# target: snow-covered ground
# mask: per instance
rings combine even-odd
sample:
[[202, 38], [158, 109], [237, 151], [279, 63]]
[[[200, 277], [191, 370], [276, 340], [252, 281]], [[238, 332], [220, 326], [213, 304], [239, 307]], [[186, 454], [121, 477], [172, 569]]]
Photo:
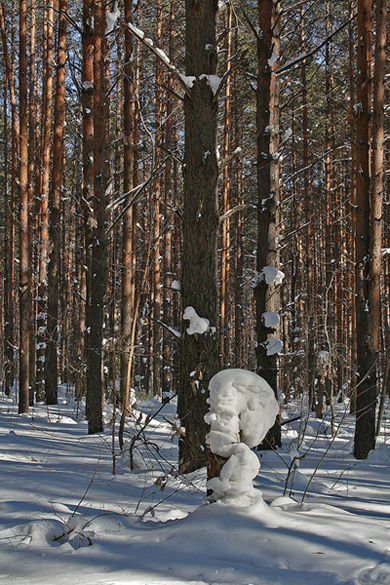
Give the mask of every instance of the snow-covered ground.
[[[353, 422], [347, 413], [332, 444], [329, 421], [308, 420], [302, 445], [298, 445], [300, 420], [283, 426], [283, 450], [259, 453], [262, 467], [254, 483], [263, 496], [246, 508], [222, 504], [203, 505], [206, 479], [204, 470], [187, 477], [178, 477], [174, 405], [166, 405], [141, 433], [133, 458], [137, 469], [129, 470], [129, 451], [117, 458], [115, 476], [112, 471], [111, 413], [107, 410], [107, 433], [89, 437], [82, 412], [63, 388], [57, 407], [34, 406], [28, 416], [18, 415], [15, 397], [0, 396], [0, 583], [32, 585], [181, 585], [185, 584], [250, 585], [331, 585], [345, 582], [351, 585], [390, 584], [390, 424], [387, 418], [377, 448], [365, 462], [356, 462], [352, 457]], [[138, 430], [148, 414], [162, 407], [158, 402], [149, 400], [137, 404]], [[299, 404], [283, 407], [282, 418], [286, 420], [296, 415]], [[298, 470], [289, 476], [286, 493], [283, 497], [290, 464], [295, 457], [301, 457]], [[135, 428], [135, 422], [129, 422], [127, 430], [128, 447]], [[302, 503], [302, 497], [313, 472], [319, 466]], [[342, 416], [345, 405], [338, 405], [338, 421]]]

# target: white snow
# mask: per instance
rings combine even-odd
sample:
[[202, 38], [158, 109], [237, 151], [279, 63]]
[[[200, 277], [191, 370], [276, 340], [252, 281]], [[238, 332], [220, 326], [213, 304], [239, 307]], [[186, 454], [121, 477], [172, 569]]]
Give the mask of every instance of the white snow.
[[276, 268], [269, 266], [264, 266], [260, 274], [265, 280], [266, 284], [270, 284], [275, 283], [276, 286], [281, 285], [285, 275], [282, 271], [276, 269]]
[[134, 25], [132, 23], [128, 22], [127, 24], [129, 28], [139, 39], [143, 40], [145, 36], [145, 34], [142, 30], [138, 28]]
[[283, 343], [282, 341], [275, 338], [269, 338], [264, 342], [260, 344], [265, 347], [268, 356], [271, 356], [283, 351]]
[[228, 503], [233, 502], [237, 505], [247, 505], [257, 495], [253, 487], [253, 480], [256, 476], [260, 467], [259, 460], [250, 448], [256, 446], [263, 440], [268, 430], [272, 426], [279, 411], [279, 406], [272, 389], [264, 379], [250, 371], [239, 369], [230, 369], [218, 372], [211, 380], [209, 386], [210, 396], [207, 400], [210, 405], [209, 411], [205, 417], [205, 421], [211, 426], [207, 441], [212, 452], [228, 459], [222, 468], [220, 476], [208, 481], [207, 487], [213, 491], [212, 498]]
[[205, 318], [199, 317], [194, 308], [190, 306], [185, 309], [183, 316], [183, 320], [189, 320], [190, 324], [186, 331], [189, 335], [198, 334], [203, 334], [208, 330], [209, 326], [209, 320]]
[[112, 12], [108, 12], [106, 18], [106, 27], [105, 34], [107, 35], [111, 33], [114, 29], [116, 22], [120, 16], [120, 10], [119, 10], [117, 2], [115, 2], [113, 11]]
[[84, 90], [88, 90], [93, 89], [94, 85], [93, 81], [84, 81], [82, 85], [82, 86]]
[[[9, 585], [206, 585], [388, 585], [390, 581], [389, 544], [390, 492], [388, 488], [390, 463], [390, 428], [388, 402], [377, 449], [364, 461], [356, 462], [352, 456], [354, 419], [342, 404], [335, 404], [337, 420], [342, 425], [333, 444], [330, 438], [330, 414], [319, 422], [304, 404], [304, 417], [310, 424], [304, 425], [298, 420], [282, 427], [282, 449], [261, 452], [262, 469], [254, 484], [261, 489], [264, 501], [258, 500], [246, 507], [218, 503], [202, 506], [206, 486], [205, 469], [184, 477], [177, 473], [177, 445], [172, 428], [165, 419], [175, 421], [175, 406], [167, 403], [157, 419], [151, 420], [143, 433], [148, 444], [136, 446], [136, 455], [143, 468], [130, 473], [128, 452], [117, 458], [116, 475], [112, 474], [111, 427], [112, 411], [106, 407], [104, 434], [88, 435], [83, 403], [77, 405], [64, 385], [58, 406], [35, 405], [29, 415], [18, 415], [17, 397], [0, 396], [0, 582]], [[138, 416], [144, 421], [162, 405], [156, 400], [139, 401], [133, 419], [127, 421], [126, 432], [133, 434]], [[289, 481], [283, 496], [291, 456], [304, 426], [306, 430], [305, 440], [310, 449], [300, 448], [300, 469]], [[283, 406], [283, 419], [289, 419], [303, 412], [301, 399]], [[331, 447], [310, 485], [308, 496], [301, 504], [303, 492], [320, 459], [331, 443]]]
[[170, 60], [164, 51], [156, 47], [155, 50], [160, 57], [165, 63], [169, 65], [170, 64]]
[[275, 64], [279, 57], [274, 53], [273, 52], [269, 60], [268, 58], [268, 63], [269, 67], [271, 67]]
[[179, 73], [179, 75], [181, 79], [188, 88], [190, 89], [192, 88], [195, 81], [196, 81], [196, 77], [194, 76], [186, 76], [183, 74]]
[[220, 85], [221, 79], [221, 78], [215, 75], [201, 74], [203, 75], [200, 75], [199, 79], [206, 79], [207, 83], [210, 87], [212, 90], [215, 96], [217, 92]]
[[278, 326], [280, 322], [280, 318], [278, 314], [273, 312], [267, 312], [262, 314], [262, 318], [264, 322], [265, 327], [269, 328], [273, 328]]

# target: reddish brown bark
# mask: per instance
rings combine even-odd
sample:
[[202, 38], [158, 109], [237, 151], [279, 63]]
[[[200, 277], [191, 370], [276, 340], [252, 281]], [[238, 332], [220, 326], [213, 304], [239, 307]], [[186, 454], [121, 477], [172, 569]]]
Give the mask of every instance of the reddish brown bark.
[[47, 337], [45, 367], [45, 380], [46, 404], [56, 404], [58, 399], [58, 362], [59, 300], [60, 241], [60, 222], [61, 200], [63, 165], [63, 147], [65, 112], [65, 72], [66, 52], [67, 0], [60, 0], [59, 5], [57, 48], [57, 66], [56, 89], [54, 109], [54, 127], [53, 150], [52, 177], [50, 196], [50, 254], [48, 272]]
[[19, 14], [19, 106], [20, 140], [19, 184], [19, 248], [20, 264], [19, 287], [20, 335], [19, 343], [20, 351], [19, 390], [19, 413], [26, 413], [29, 409], [29, 369], [30, 341], [29, 337], [31, 309], [30, 269], [28, 243], [28, 120], [27, 79], [27, 0], [21, 0]]

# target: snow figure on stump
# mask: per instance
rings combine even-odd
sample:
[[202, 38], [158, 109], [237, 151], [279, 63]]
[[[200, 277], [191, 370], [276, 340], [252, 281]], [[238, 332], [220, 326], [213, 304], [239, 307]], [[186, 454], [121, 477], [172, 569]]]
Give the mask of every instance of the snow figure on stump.
[[209, 385], [210, 395], [208, 402], [210, 406], [209, 412], [205, 415], [205, 421], [211, 426], [207, 441], [210, 448], [209, 461], [218, 461], [213, 470], [213, 464], [209, 465], [209, 479], [207, 483], [209, 501], [214, 502], [218, 501], [241, 505], [247, 505], [253, 502], [256, 496], [261, 495], [253, 488], [253, 480], [259, 471], [260, 465], [258, 457], [251, 449], [263, 440], [269, 428], [271, 428], [279, 411], [279, 406], [272, 389], [264, 379], [252, 372], [239, 369], [222, 370], [212, 378]]

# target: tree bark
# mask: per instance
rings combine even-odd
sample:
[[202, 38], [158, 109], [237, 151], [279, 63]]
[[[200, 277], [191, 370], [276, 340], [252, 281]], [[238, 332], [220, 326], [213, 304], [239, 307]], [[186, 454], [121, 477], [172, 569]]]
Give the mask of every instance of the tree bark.
[[66, 50], [67, 0], [60, 0], [59, 7], [57, 48], [57, 80], [54, 110], [54, 130], [52, 180], [50, 195], [50, 253], [48, 271], [48, 300], [47, 323], [47, 337], [45, 367], [46, 404], [57, 404], [58, 398], [58, 362], [59, 300], [60, 241], [60, 216], [63, 166], [63, 147], [65, 111], [65, 72]]
[[190, 472], [204, 465], [206, 449], [206, 425], [204, 419], [207, 409], [208, 384], [211, 378], [217, 371], [219, 362], [218, 333], [217, 244], [219, 225], [218, 219], [217, 196], [218, 167], [216, 150], [218, 105], [207, 76], [216, 75], [217, 55], [215, 44], [216, 38], [216, 16], [218, 8], [218, 0], [186, 0], [186, 77], [194, 77], [190, 96], [186, 94], [184, 104], [185, 120], [184, 202], [183, 221], [182, 308], [193, 307], [199, 316], [209, 320], [210, 328], [207, 333], [190, 335], [186, 331], [189, 322], [183, 325], [183, 333], [181, 342], [180, 377], [178, 396], [178, 413], [186, 434], [179, 439], [179, 464], [181, 472]]
[[29, 411], [29, 368], [30, 342], [29, 338], [31, 311], [31, 290], [29, 286], [31, 282], [29, 274], [30, 268], [28, 242], [28, 141], [28, 116], [27, 83], [27, 0], [20, 0], [19, 21], [19, 101], [20, 111], [19, 115], [20, 125], [20, 151], [19, 174], [19, 237], [20, 259], [19, 294], [20, 312], [20, 363], [19, 386], [19, 413], [25, 413]]
[[[259, 26], [262, 33], [257, 40], [258, 46], [257, 124], [257, 165], [258, 201], [257, 260], [257, 271], [260, 276], [265, 265], [280, 270], [280, 253], [279, 249], [280, 223], [279, 206], [280, 202], [279, 121], [279, 83], [275, 73], [279, 48], [278, 29], [280, 8], [278, 0], [260, 0], [258, 4]], [[277, 382], [278, 360], [277, 353], [269, 352], [266, 344], [267, 339], [278, 338], [279, 326], [267, 327], [263, 314], [272, 312], [278, 314], [280, 310], [280, 285], [273, 282], [268, 285], [264, 277], [255, 285], [257, 356], [257, 372], [271, 385], [277, 397]], [[272, 427], [263, 442], [264, 448], [273, 448], [281, 445], [280, 419]]]
[[105, 46], [105, 13], [103, 0], [95, 0], [92, 13], [94, 30], [93, 97], [94, 95], [93, 112], [94, 146], [93, 194], [88, 203], [88, 209], [86, 231], [86, 245], [88, 253], [86, 324], [86, 341], [85, 345], [87, 369], [87, 407], [88, 433], [92, 434], [103, 431], [103, 403], [104, 399], [102, 354], [103, 348], [103, 334], [104, 298], [106, 290], [107, 273], [106, 240], [105, 230], [106, 226], [106, 119], [105, 96], [105, 68], [104, 64]]
[[367, 458], [369, 451], [375, 447], [376, 370], [376, 357], [374, 340], [370, 335], [369, 279], [370, 227], [370, 197], [371, 175], [370, 169], [371, 111], [371, 91], [372, 87], [371, 70], [372, 22], [372, 0], [358, 0], [358, 37], [357, 60], [357, 99], [359, 111], [357, 113], [357, 170], [356, 193], [356, 298], [357, 352], [357, 403], [354, 454], [357, 459], [363, 459]]

